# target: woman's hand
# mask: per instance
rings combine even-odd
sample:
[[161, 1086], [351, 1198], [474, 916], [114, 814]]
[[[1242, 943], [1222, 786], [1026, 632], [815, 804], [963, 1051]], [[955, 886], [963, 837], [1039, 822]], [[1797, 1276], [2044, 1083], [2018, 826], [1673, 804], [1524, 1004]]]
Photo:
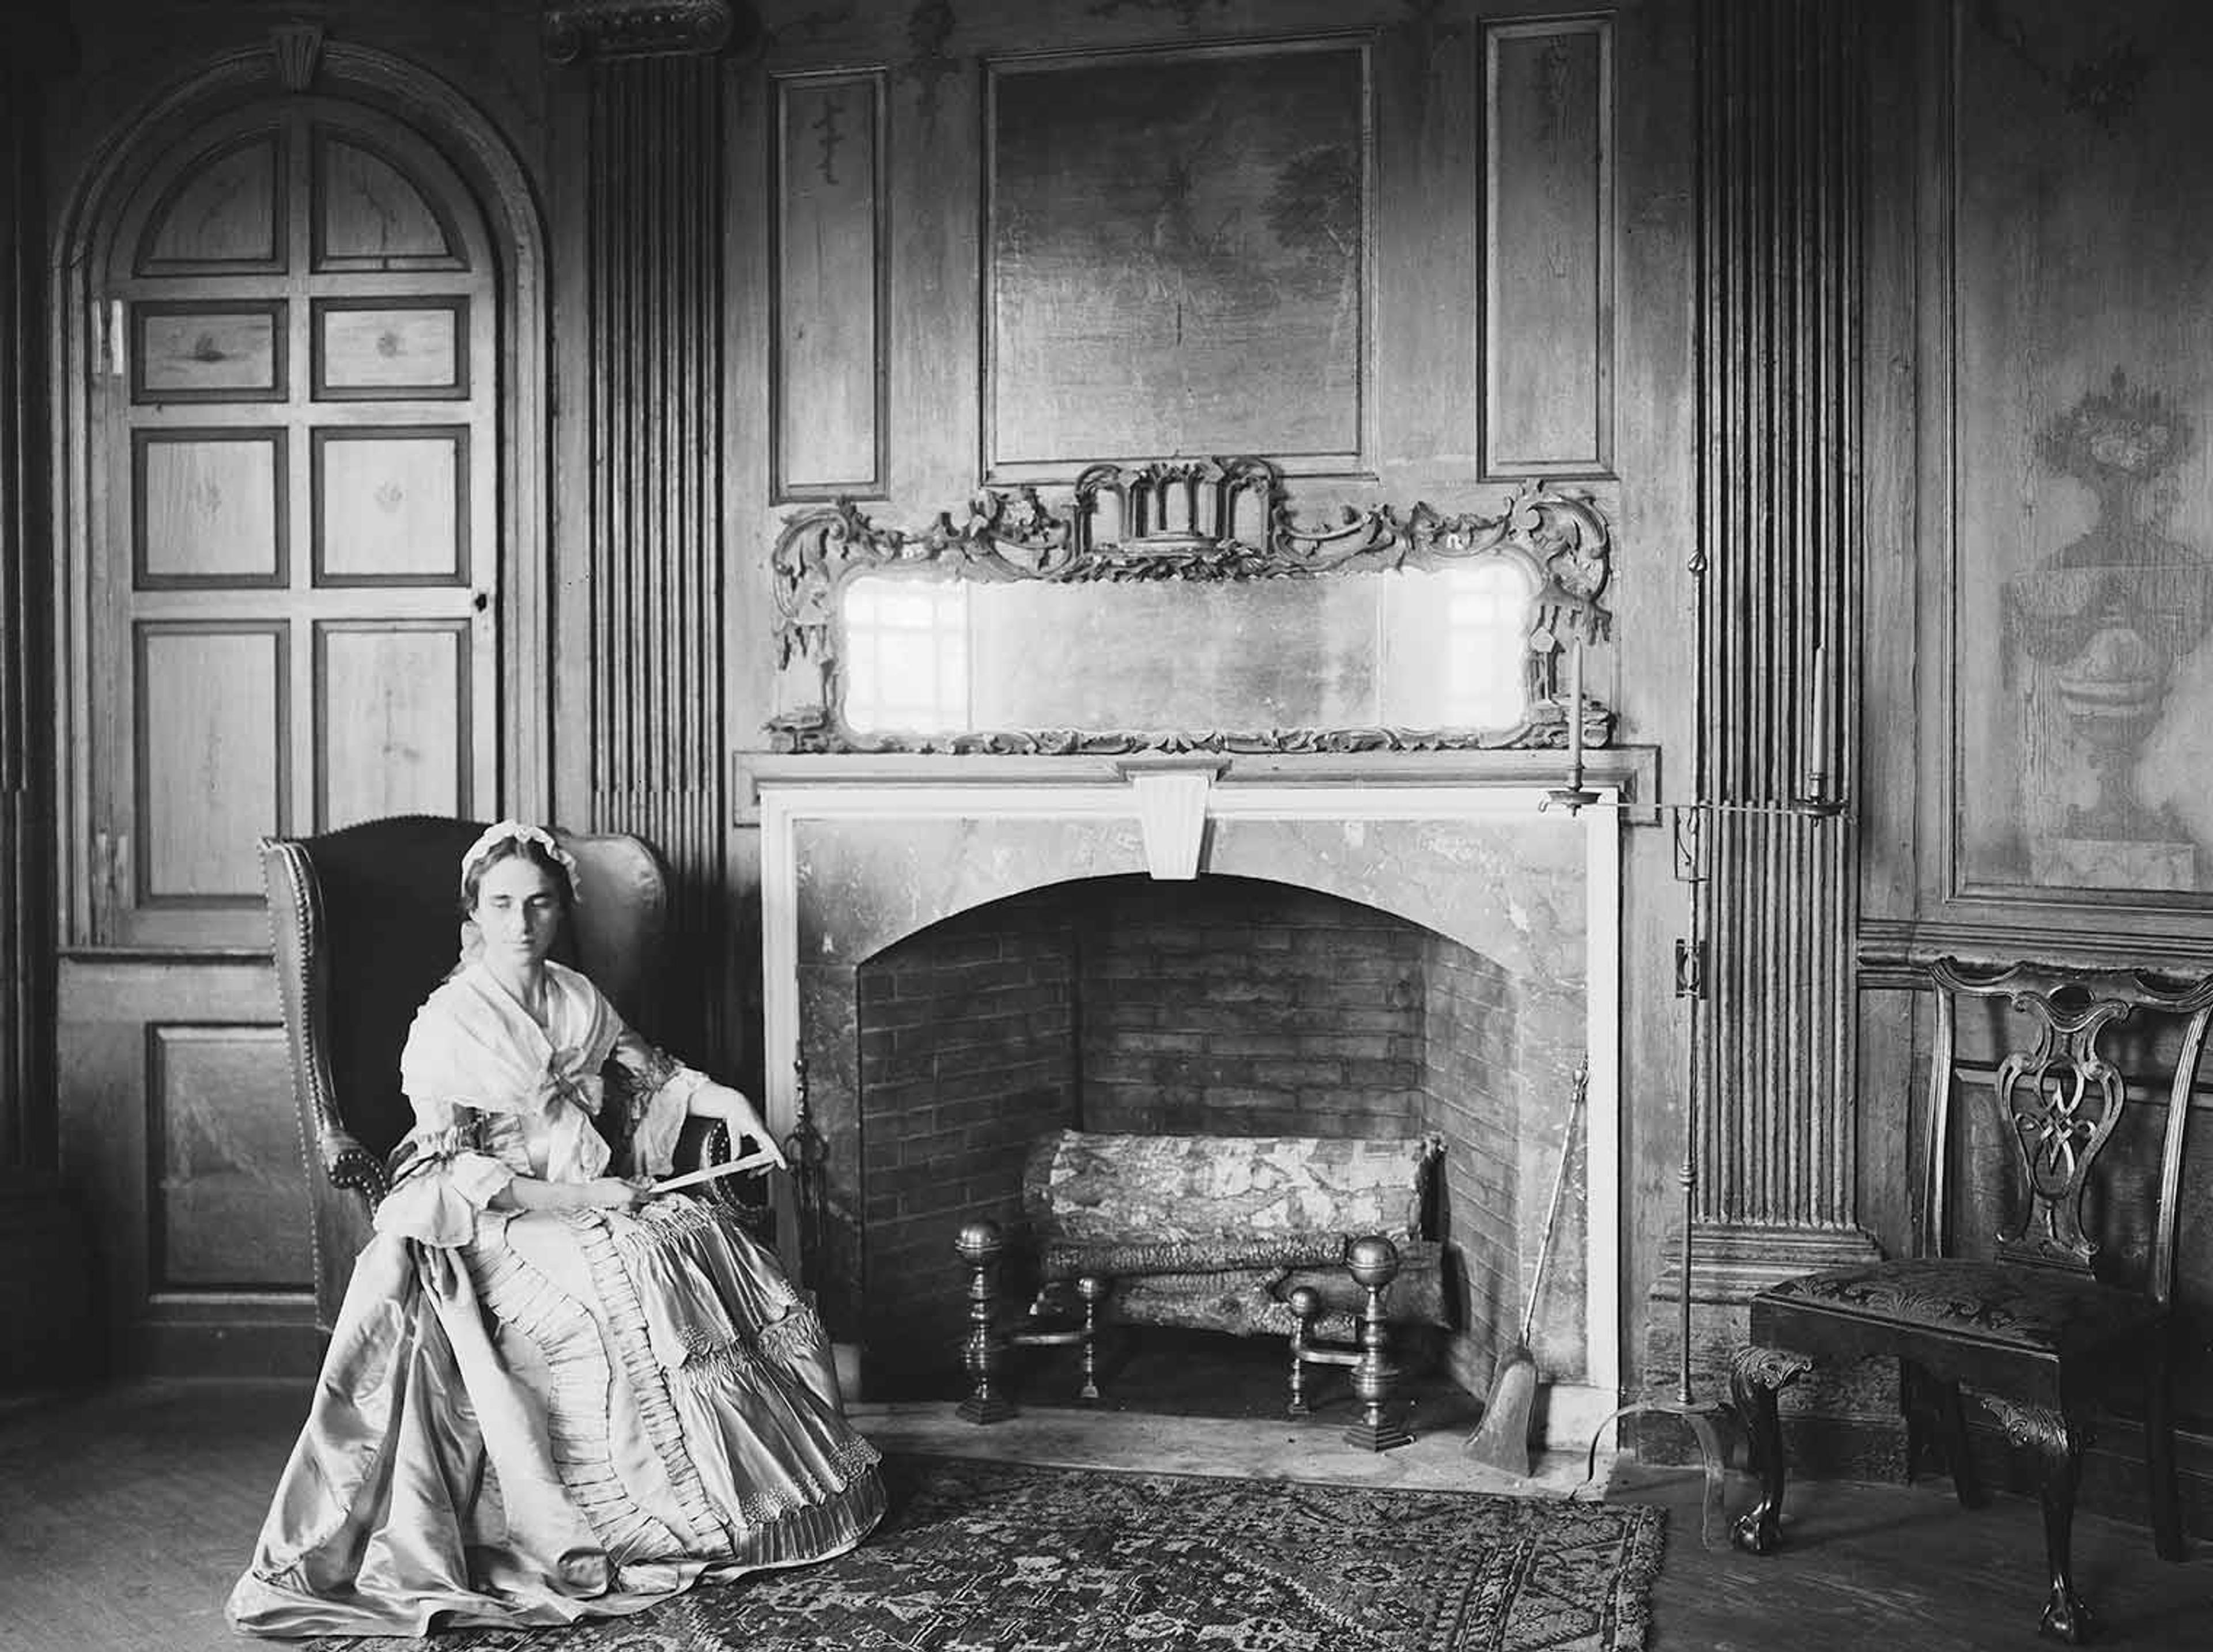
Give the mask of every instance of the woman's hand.
[[582, 1204], [588, 1208], [637, 1210], [651, 1198], [650, 1179], [603, 1176], [579, 1185]]
[[721, 1119], [735, 1136], [750, 1137], [769, 1155], [777, 1168], [789, 1168], [783, 1149], [770, 1132], [759, 1111], [747, 1096], [729, 1086], [710, 1082], [701, 1085], [692, 1094], [688, 1109], [692, 1114]]

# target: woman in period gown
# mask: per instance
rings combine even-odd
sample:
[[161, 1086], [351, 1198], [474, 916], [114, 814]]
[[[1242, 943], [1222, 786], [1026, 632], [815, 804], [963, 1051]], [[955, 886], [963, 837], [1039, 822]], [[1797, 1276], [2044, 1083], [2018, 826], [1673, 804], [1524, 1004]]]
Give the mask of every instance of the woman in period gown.
[[[546, 955], [576, 892], [572, 862], [543, 831], [508, 822], [488, 832], [462, 861], [463, 897], [482, 945], [421, 1007], [402, 1055], [401, 1077], [418, 1122], [393, 1156], [394, 1180], [351, 1278], [304, 1429], [281, 1479], [251, 1564], [228, 1603], [235, 1625], [259, 1635], [420, 1634], [435, 1625], [539, 1625], [638, 1611], [702, 1581], [825, 1559], [857, 1545], [883, 1511], [876, 1452], [844, 1422], [821, 1323], [768, 1254], [707, 1204], [679, 1193], [650, 1196], [686, 1115], [714, 1117], [774, 1148], [752, 1103], [637, 1039], [590, 981]], [[631, 1180], [608, 1174], [610, 1150], [594, 1118], [606, 1107], [626, 1121]]]

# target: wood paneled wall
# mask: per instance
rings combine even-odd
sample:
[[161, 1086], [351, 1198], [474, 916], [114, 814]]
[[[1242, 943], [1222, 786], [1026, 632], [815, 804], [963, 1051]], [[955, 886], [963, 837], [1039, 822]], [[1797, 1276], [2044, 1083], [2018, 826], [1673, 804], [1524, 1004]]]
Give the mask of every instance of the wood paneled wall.
[[[1860, 1220], [1887, 1252], [1911, 1247], [1930, 1031], [1926, 962], [1942, 954], [2200, 972], [2213, 963], [2213, 858], [2204, 773], [2213, 661], [2201, 633], [2213, 533], [2213, 386], [2204, 369], [2213, 324], [2201, 223], [2213, 200], [2213, 174], [2192, 162], [2212, 140], [2213, 14], [2153, 0], [2082, 8], [2058, 0], [1881, 6], [1869, 20], [1869, 190], [1862, 217], [1867, 336], [1864, 552], [1855, 978]], [[2185, 1499], [2202, 1511], [2213, 1494], [2213, 1431], [2204, 1414], [2213, 1295], [2200, 1204], [2186, 1199], [2175, 1297], [2182, 1318]], [[2122, 1424], [2097, 1451], [2085, 1479], [2119, 1489], [2110, 1506], [2141, 1519], [2133, 1431]], [[2107, 705], [2068, 702], [2102, 677], [2120, 683]], [[2213, 1099], [2201, 1093], [2191, 1128], [2202, 1144]]]

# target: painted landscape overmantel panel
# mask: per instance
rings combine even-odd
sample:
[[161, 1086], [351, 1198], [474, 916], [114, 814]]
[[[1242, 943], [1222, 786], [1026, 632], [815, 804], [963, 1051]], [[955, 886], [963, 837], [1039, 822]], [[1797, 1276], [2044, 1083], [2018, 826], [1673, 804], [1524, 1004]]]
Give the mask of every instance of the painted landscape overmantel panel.
[[780, 703], [769, 730], [775, 750], [1110, 754], [1152, 749], [1262, 753], [1563, 747], [1570, 704], [1582, 704], [1584, 745], [1608, 743], [1613, 710], [1573, 691], [1570, 650], [1607, 637], [1612, 546], [1606, 522], [1589, 497], [1527, 482], [1509, 491], [1495, 514], [1387, 505], [1343, 509], [1329, 527], [1302, 526], [1271, 461], [1247, 457], [1088, 466], [1070, 490], [987, 490], [918, 533], [877, 524], [846, 499], [789, 515], [772, 554]]

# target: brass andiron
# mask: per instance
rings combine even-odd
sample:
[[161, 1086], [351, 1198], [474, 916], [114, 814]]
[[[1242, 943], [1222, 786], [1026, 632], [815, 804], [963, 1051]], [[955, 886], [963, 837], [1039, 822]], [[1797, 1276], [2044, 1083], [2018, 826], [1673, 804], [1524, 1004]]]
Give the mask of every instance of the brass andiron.
[[997, 1384], [1003, 1352], [995, 1332], [997, 1275], [1004, 1241], [997, 1224], [986, 1220], [963, 1224], [956, 1238], [955, 1249], [970, 1271], [967, 1289], [969, 1329], [964, 1345], [964, 1363], [971, 1389], [956, 1411], [960, 1418], [977, 1424], [993, 1423], [1014, 1414], [1015, 1407]]
[[1077, 1346], [1080, 1350], [1082, 1380], [1077, 1396], [1087, 1402], [1098, 1400], [1096, 1339], [1098, 1308], [1108, 1294], [1111, 1282], [1101, 1275], [1082, 1274], [1072, 1282], [1082, 1308], [1080, 1322], [1069, 1326], [1002, 1331], [997, 1322], [997, 1273], [1005, 1243], [1000, 1224], [986, 1219], [963, 1224], [954, 1247], [970, 1272], [967, 1288], [969, 1330], [965, 1344], [963, 1361], [971, 1390], [956, 1411], [963, 1419], [977, 1424], [992, 1423], [1015, 1414], [1015, 1407], [999, 1383], [1008, 1347]]
[[1373, 1234], [1346, 1240], [1344, 1259], [1348, 1271], [1364, 1293], [1354, 1344], [1338, 1345], [1317, 1343], [1311, 1328], [1322, 1307], [1320, 1294], [1310, 1285], [1295, 1288], [1287, 1300], [1295, 1322], [1290, 1336], [1289, 1414], [1306, 1416], [1305, 1370], [1309, 1364], [1349, 1367], [1352, 1388], [1362, 1413], [1347, 1427], [1344, 1437], [1349, 1444], [1378, 1453], [1411, 1443], [1412, 1436], [1387, 1410], [1396, 1396], [1402, 1372], [1390, 1349], [1384, 1298], [1400, 1266], [1397, 1248], [1384, 1236]]

